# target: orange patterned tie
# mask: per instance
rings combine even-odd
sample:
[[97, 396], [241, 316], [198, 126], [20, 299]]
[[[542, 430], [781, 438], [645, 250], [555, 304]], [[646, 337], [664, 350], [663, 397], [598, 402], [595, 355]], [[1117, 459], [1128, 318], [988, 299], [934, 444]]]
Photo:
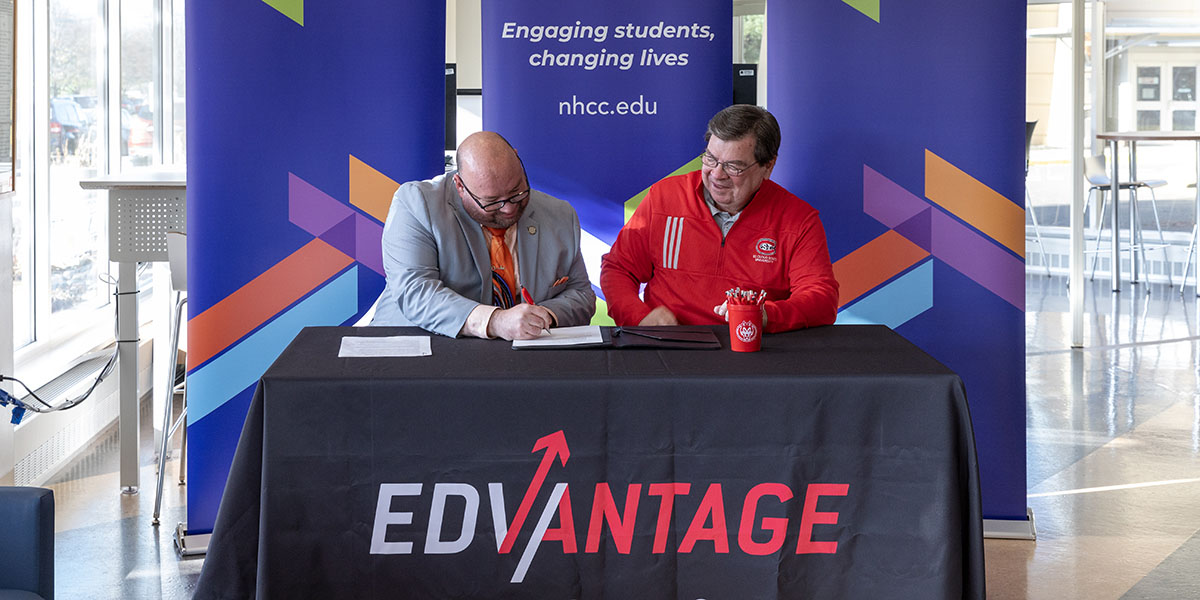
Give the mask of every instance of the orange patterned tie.
[[491, 261], [493, 294], [493, 305], [506, 309], [512, 307], [515, 303], [515, 297], [514, 290], [516, 289], [515, 272], [512, 255], [505, 241], [506, 230], [484, 227], [491, 235], [489, 242], [489, 252]]

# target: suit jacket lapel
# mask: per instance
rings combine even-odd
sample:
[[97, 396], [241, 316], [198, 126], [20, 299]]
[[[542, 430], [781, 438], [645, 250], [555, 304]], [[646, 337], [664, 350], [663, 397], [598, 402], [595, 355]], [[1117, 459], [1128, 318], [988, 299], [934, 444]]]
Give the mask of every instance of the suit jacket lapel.
[[536, 300], [540, 299], [537, 290], [537, 275], [538, 255], [541, 231], [531, 199], [531, 201], [522, 217], [518, 222], [516, 234], [519, 272], [521, 280], [520, 285], [526, 287]]
[[453, 179], [456, 172], [446, 177], [450, 180], [447, 190], [445, 200], [450, 206], [461, 227], [480, 277], [481, 287], [480, 302], [484, 304], [492, 304], [491, 266], [490, 253], [480, 224], [471, 218], [466, 212], [456, 191]]

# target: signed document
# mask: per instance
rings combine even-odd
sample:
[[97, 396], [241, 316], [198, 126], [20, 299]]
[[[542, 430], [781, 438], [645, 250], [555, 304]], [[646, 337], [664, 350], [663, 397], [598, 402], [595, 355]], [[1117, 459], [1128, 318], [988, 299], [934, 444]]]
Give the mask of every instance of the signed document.
[[513, 349], [532, 348], [542, 348], [576, 346], [596, 346], [606, 344], [599, 326], [584, 326], [553, 328], [543, 332], [538, 338], [527, 340], [513, 340]]

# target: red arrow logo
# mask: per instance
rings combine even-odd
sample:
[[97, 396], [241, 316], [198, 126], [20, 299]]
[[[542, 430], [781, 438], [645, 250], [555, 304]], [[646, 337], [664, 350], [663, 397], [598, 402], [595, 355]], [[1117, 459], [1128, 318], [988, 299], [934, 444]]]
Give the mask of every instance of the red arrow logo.
[[511, 525], [508, 529], [500, 549], [500, 553], [509, 553], [543, 483], [557, 455], [561, 463], [565, 467], [570, 454], [563, 430], [560, 430], [536, 440], [532, 452], [535, 453], [544, 448], [548, 451], [544, 454], [532, 481], [522, 501]]

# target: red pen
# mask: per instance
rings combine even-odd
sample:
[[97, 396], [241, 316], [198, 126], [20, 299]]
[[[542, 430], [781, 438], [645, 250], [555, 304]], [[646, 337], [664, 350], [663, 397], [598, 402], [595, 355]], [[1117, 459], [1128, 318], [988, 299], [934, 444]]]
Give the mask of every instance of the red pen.
[[[536, 305], [526, 288], [522, 285], [521, 290], [522, 297], [525, 303], [532, 305]], [[543, 330], [547, 333], [549, 333], [549, 329], [544, 327]]]

